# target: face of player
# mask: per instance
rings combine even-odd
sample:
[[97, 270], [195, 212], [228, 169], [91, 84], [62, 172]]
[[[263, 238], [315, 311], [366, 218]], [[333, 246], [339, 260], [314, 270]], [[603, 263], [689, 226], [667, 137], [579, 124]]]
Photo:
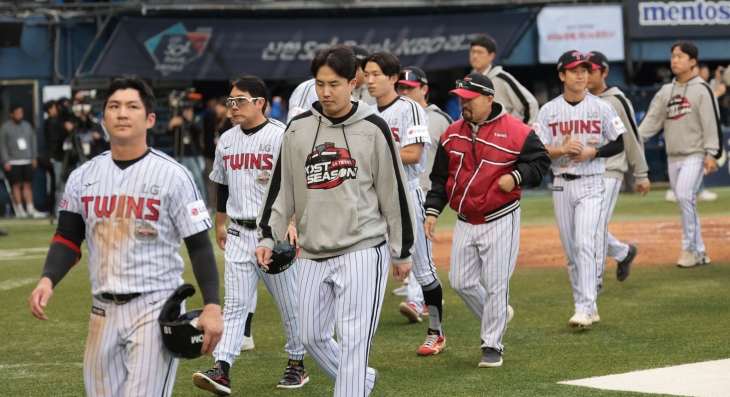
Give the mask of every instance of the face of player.
[[335, 70], [324, 64], [317, 72], [316, 78], [316, 92], [325, 115], [333, 118], [345, 116], [350, 110], [352, 105], [350, 100], [352, 91], [355, 87], [357, 83], [356, 77], [349, 81], [344, 77], [336, 73]]
[[398, 79], [398, 75], [390, 76], [386, 76], [382, 71], [379, 65], [375, 62], [368, 62], [365, 67], [364, 74], [369, 94], [375, 98], [383, 97], [394, 91], [394, 87]]
[[600, 69], [593, 69], [588, 71], [586, 88], [592, 92], [597, 89], [599, 89], [605, 86], [605, 80], [608, 74], [608, 69], [603, 71]]
[[403, 84], [398, 84], [398, 91], [399, 95], [405, 96], [419, 103], [425, 102], [425, 98], [428, 91], [428, 86], [424, 85], [417, 87], [413, 87]]
[[108, 99], [103, 114], [103, 123], [109, 134], [111, 143], [125, 145], [142, 142], [141, 143], [146, 145], [146, 131], [154, 126], [156, 115], [153, 113], [147, 114], [144, 104], [138, 91], [134, 89], [125, 89], [114, 92]]
[[479, 45], [475, 45], [471, 47], [470, 52], [469, 58], [471, 66], [478, 71], [481, 72], [485, 71], [492, 63], [496, 53], [490, 53], [486, 48]]
[[254, 97], [249, 92], [241, 90], [234, 86], [230, 93], [231, 98], [243, 97], [248, 98], [253, 100], [240, 100], [234, 105], [229, 108], [231, 116], [232, 122], [237, 125], [241, 125], [242, 128], [247, 129], [254, 128], [262, 122], [263, 114], [263, 106], [265, 102], [265, 98], [253, 99]]
[[478, 123], [486, 120], [491, 113], [492, 109], [493, 97], [491, 96], [480, 95], [480, 96], [473, 99], [468, 99], [460, 97], [459, 98], [462, 110], [462, 116], [467, 122]]
[[19, 108], [11, 112], [9, 116], [12, 121], [16, 123], [18, 123], [22, 120], [23, 120], [24, 115], [23, 108]]
[[678, 46], [672, 50], [671, 63], [671, 67], [672, 73], [676, 76], [685, 73], [692, 70], [696, 63], [696, 60], [690, 59], [689, 55], [681, 51], [680, 47]]
[[365, 85], [365, 76], [362, 67], [358, 66], [358, 68], [356, 74], [356, 87], [354, 88], [359, 88], [363, 86], [364, 83]]
[[710, 71], [708, 67], [705, 66], [699, 69], [699, 76], [705, 81], [709, 81], [710, 77]]
[[583, 65], [580, 65], [574, 68], [565, 70], [564, 72], [559, 72], [559, 76], [564, 85], [565, 91], [569, 90], [576, 93], [580, 92], [584, 92], [587, 84], [588, 76], [588, 71], [587, 67]]

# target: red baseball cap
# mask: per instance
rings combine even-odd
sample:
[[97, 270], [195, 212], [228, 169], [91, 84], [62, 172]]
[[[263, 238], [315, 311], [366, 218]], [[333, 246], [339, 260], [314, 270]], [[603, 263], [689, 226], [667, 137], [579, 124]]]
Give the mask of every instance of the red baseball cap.
[[428, 80], [426, 74], [420, 68], [413, 66], [408, 66], [403, 69], [400, 73], [398, 83], [401, 84], [407, 85], [411, 87], [419, 87], [423, 85], [428, 85]]
[[566, 52], [560, 56], [557, 66], [558, 71], [562, 71], [568, 69], [572, 69], [582, 65], [586, 66], [589, 70], [594, 69], [598, 69], [597, 65], [595, 65], [586, 59], [584, 55], [578, 51], [573, 50]]
[[467, 99], [473, 99], [479, 97], [480, 95], [493, 96], [495, 92], [493, 84], [488, 77], [480, 73], [471, 73], [462, 80], [456, 80], [456, 89], [450, 91], [450, 95], [455, 95]]

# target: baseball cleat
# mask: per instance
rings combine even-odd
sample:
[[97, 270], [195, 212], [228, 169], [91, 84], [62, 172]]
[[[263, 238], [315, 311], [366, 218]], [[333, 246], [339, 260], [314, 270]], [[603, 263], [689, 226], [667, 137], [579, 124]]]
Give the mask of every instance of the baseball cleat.
[[598, 311], [597, 311], [590, 315], [590, 319], [593, 325], [599, 322], [600, 321], [600, 317], [598, 313]]
[[231, 385], [229, 377], [225, 374], [221, 368], [216, 364], [209, 370], [205, 372], [196, 372], [193, 376], [193, 383], [199, 388], [213, 393], [219, 396], [228, 396], [231, 392]]
[[417, 351], [417, 355], [422, 356], [426, 356], [439, 354], [445, 347], [446, 340], [445, 335], [442, 331], [439, 336], [439, 331], [429, 329], [426, 340]]
[[508, 314], [507, 319], [507, 323], [511, 322], [514, 316], [514, 310], [509, 304], [507, 310]]
[[407, 296], [408, 285], [404, 285], [400, 287], [395, 289], [392, 291], [393, 295], [398, 296]]
[[245, 336], [244, 334], [242, 341], [241, 347], [241, 351], [251, 351], [255, 349], [254, 341], [252, 337], [253, 336]]
[[575, 312], [574, 316], [570, 318], [569, 323], [570, 327], [587, 327], [591, 326], [592, 322], [591, 320], [591, 316], [586, 313], [582, 312]]
[[426, 304], [424, 304], [423, 307], [422, 314], [420, 315], [424, 316], [428, 316], [429, 314], [428, 309]]
[[482, 350], [483, 352], [480, 363], [478, 365], [479, 368], [489, 368], [498, 367], [503, 364], [502, 355], [498, 351], [488, 347], [483, 347]]
[[668, 189], [665, 195], [665, 200], [669, 202], [677, 202], [676, 196], [673, 190], [670, 189], [669, 191]]
[[638, 252], [638, 248], [634, 245], [629, 245], [628, 253], [625, 259], [617, 264], [618, 265], [616, 273], [617, 280], [620, 282], [624, 281], [629, 276], [631, 269], [632, 263], [636, 256]]
[[402, 302], [399, 306], [399, 312], [407, 318], [411, 324], [412, 323], [422, 322], [422, 315], [418, 311], [417, 305], [411, 302]]
[[711, 192], [705, 189], [704, 189], [696, 195], [696, 199], [698, 202], [703, 201], [715, 201], [718, 197], [716, 193]]
[[[374, 368], [368, 367], [368, 369], [372, 369], [374, 373], [373, 385], [372, 386], [370, 389], [370, 393], [367, 393], [367, 395], [370, 395], [377, 385], [379, 381], [379, 372], [378, 370]], [[367, 384], [366, 382], [366, 386], [367, 388]]]
[[679, 260], [678, 258], [677, 265], [680, 267], [692, 267], [698, 264], [702, 264], [705, 256], [700, 253], [696, 251], [685, 251], [683, 250], [680, 255]]
[[300, 365], [300, 361], [293, 360], [289, 360], [288, 365], [286, 369], [283, 377], [279, 383], [276, 387], [286, 389], [299, 388], [303, 386], [309, 382], [309, 377], [307, 372], [305, 368]]
[[706, 251], [703, 251], [699, 253], [699, 254], [701, 258], [699, 261], [699, 264], [710, 264], [711, 262], [710, 258], [707, 256]]

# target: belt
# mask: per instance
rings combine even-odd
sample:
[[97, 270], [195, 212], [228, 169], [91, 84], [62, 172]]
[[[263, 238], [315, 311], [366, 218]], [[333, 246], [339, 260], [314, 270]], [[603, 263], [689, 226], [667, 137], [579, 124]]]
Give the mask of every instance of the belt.
[[582, 178], [583, 177], [582, 175], [566, 174], [561, 174], [557, 176], [567, 181], [570, 181]]
[[103, 299], [110, 300], [114, 301], [117, 305], [122, 305], [127, 303], [133, 299], [141, 295], [141, 293], [121, 294], [102, 293], [101, 296]]
[[249, 230], [253, 230], [257, 229], [256, 220], [250, 220], [232, 219], [232, 221], [238, 225], [243, 227]]

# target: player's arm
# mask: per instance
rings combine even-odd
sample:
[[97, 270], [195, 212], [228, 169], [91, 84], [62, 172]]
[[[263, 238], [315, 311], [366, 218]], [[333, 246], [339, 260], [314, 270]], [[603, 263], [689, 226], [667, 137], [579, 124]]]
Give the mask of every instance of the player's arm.
[[648, 166], [645, 157], [643, 141], [640, 137], [636, 123], [633, 108], [628, 100], [620, 95], [615, 95], [615, 99], [612, 103], [617, 113], [627, 130], [623, 137], [624, 148], [628, 163], [633, 167], [635, 180], [638, 191], [645, 196], [650, 190], [650, 183], [648, 177]]
[[416, 164], [420, 162], [424, 148], [424, 143], [416, 143], [400, 148], [399, 147], [399, 152], [401, 160], [404, 165], [412, 164]]
[[506, 193], [512, 190], [516, 186], [540, 185], [550, 166], [551, 162], [548, 152], [534, 131], [530, 131], [524, 143], [520, 153], [515, 163], [515, 168], [511, 173], [501, 176], [498, 182], [501, 190]]
[[426, 237], [434, 243], [436, 240], [434, 232], [438, 217], [448, 203], [448, 198], [446, 190], [446, 185], [448, 177], [449, 156], [441, 141], [437, 148], [432, 169], [429, 178], [431, 182], [431, 187], [427, 194], [424, 206], [427, 215], [423, 226], [425, 230]]
[[69, 271], [81, 259], [81, 245], [85, 237], [85, 222], [81, 214], [61, 210], [59, 214], [57, 229], [50, 246], [39, 283], [30, 296], [30, 304], [33, 315], [42, 320], [48, 319], [43, 310], [53, 294], [52, 290], [65, 276]]
[[663, 87], [653, 98], [649, 108], [646, 113], [639, 126], [639, 133], [642, 140], [645, 141], [657, 134], [657, 133], [663, 129], [665, 118], [666, 120], [666, 108], [667, 98], [665, 98], [665, 90]]
[[217, 186], [216, 212], [215, 219], [215, 232], [217, 245], [223, 250], [225, 250], [227, 239], [226, 223], [227, 219], [226, 207], [229, 196], [229, 189], [228, 185], [222, 183], [218, 183]]
[[403, 146], [399, 149], [402, 165], [416, 164], [420, 162], [424, 151], [428, 151], [431, 146], [431, 137], [428, 129], [429, 125], [428, 117], [423, 108], [419, 104], [411, 103], [411, 110], [403, 114], [402, 130], [400, 132], [400, 141]]
[[722, 135], [719, 109], [717, 100], [709, 86], [705, 85], [707, 89], [707, 94], [703, 96], [699, 109], [700, 123], [703, 133], [703, 148], [705, 149], [706, 155], [704, 163], [706, 175], [717, 170], [717, 165], [716, 160], [720, 158], [722, 154], [720, 143], [722, 140]]
[[546, 105], [539, 111], [536, 122], [532, 124], [532, 128], [546, 149], [551, 160], [556, 160], [564, 156], [567, 156], [571, 154], [579, 153], [583, 150], [583, 146], [581, 142], [572, 140], [567, 135], [562, 137], [562, 145], [558, 146], [553, 146], [548, 143], [552, 143], [551, 134], [554, 129], [551, 129], [548, 123], [548, 116], [547, 114], [549, 110]]

